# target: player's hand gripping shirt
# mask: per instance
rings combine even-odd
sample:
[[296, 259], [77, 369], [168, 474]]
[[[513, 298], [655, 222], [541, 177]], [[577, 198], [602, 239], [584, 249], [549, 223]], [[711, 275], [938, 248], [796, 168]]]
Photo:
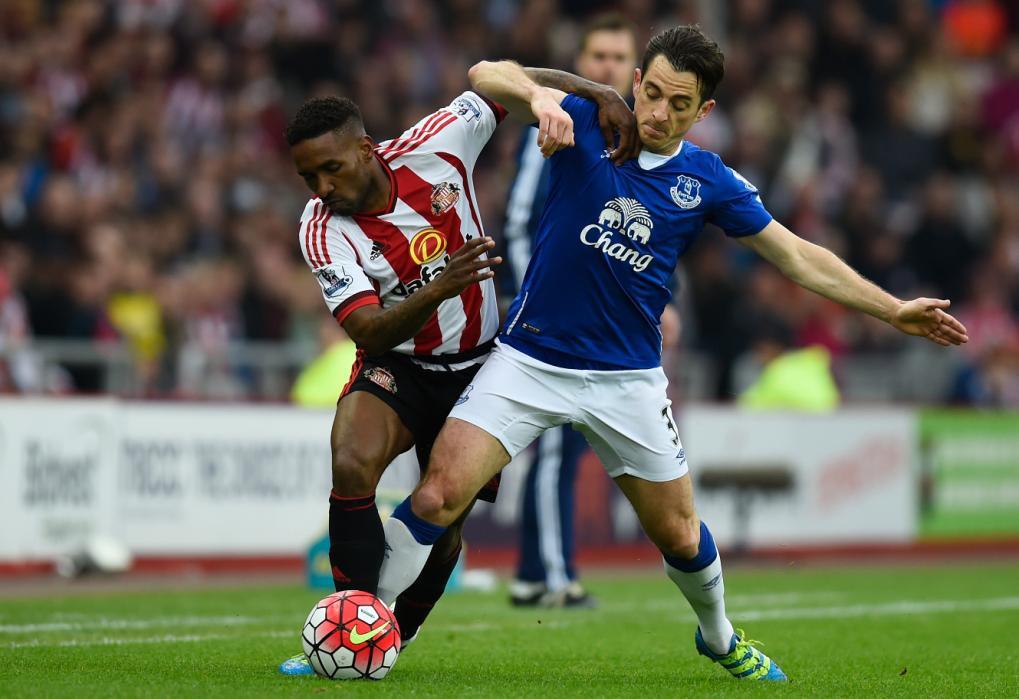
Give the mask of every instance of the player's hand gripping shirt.
[[[371, 304], [388, 308], [406, 299], [440, 274], [454, 252], [468, 240], [484, 235], [472, 182], [475, 162], [506, 110], [468, 90], [450, 104], [421, 120], [398, 138], [378, 144], [375, 154], [389, 175], [393, 195], [384, 211], [349, 216], [334, 215], [317, 197], [309, 201], [301, 218], [300, 241], [302, 252], [320, 285], [325, 302], [340, 324], [352, 311]], [[393, 351], [418, 356], [452, 355], [472, 349], [494, 337], [499, 325], [494, 283], [490, 279], [466, 288], [458, 297], [445, 300], [418, 333]]]
[[659, 320], [670, 295], [669, 278], [679, 259], [709, 222], [717, 225], [730, 237], [758, 234], [771, 220], [754, 187], [713, 154], [685, 141], [676, 155], [652, 169], [645, 169], [636, 158], [616, 167], [607, 157], [594, 103], [568, 94], [561, 104], [574, 120], [576, 145], [552, 155], [551, 189], [535, 238], [531, 261], [520, 291], [509, 309], [501, 341], [546, 363], [574, 369], [645, 369], [660, 366], [661, 346]]

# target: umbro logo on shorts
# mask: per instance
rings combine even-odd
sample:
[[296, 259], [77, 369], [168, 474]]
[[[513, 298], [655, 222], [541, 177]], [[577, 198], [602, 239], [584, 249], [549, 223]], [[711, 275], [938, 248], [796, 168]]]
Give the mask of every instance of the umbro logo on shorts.
[[466, 402], [469, 398], [470, 394], [474, 387], [473, 384], [468, 384], [460, 396], [456, 401], [455, 406], [459, 406]]

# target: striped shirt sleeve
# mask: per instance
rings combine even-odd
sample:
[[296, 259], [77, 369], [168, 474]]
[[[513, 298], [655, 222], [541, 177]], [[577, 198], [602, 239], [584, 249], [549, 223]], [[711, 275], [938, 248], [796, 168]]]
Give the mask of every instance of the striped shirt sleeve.
[[356, 251], [344, 235], [338, 220], [321, 201], [313, 200], [307, 206], [301, 220], [300, 241], [302, 253], [318, 283], [325, 303], [338, 322], [342, 324], [353, 311], [369, 305], [381, 305], [374, 285], [361, 265]]
[[501, 105], [473, 91], [465, 91], [442, 110], [457, 117], [449, 128], [450, 136], [459, 146], [458, 150], [467, 155], [471, 165], [475, 162], [497, 127], [508, 113]]

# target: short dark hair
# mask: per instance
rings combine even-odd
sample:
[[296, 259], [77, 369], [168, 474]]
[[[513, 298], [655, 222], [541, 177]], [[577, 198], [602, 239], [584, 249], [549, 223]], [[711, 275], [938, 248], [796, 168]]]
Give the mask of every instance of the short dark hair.
[[316, 97], [308, 100], [302, 105], [287, 126], [284, 133], [288, 145], [293, 146], [302, 141], [320, 136], [328, 132], [339, 130], [351, 124], [363, 129], [362, 117], [358, 107], [351, 99], [336, 97]]
[[658, 33], [649, 41], [642, 60], [641, 69], [642, 76], [646, 74], [649, 65], [657, 55], [663, 55], [675, 70], [692, 72], [697, 78], [702, 102], [711, 99], [718, 85], [724, 76], [724, 55], [716, 42], [705, 35], [698, 25], [681, 25]]
[[633, 23], [623, 14], [616, 12], [609, 12], [594, 16], [582, 26], [578, 51], [583, 52], [591, 35], [600, 31], [627, 31], [636, 44], [636, 32]]

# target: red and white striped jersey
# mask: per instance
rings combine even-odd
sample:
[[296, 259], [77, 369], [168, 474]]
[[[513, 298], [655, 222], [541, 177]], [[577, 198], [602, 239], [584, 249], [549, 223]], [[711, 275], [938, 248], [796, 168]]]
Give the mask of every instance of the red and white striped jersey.
[[[389, 174], [392, 194], [385, 211], [349, 216], [334, 215], [318, 197], [309, 201], [301, 218], [300, 241], [303, 254], [322, 288], [324, 301], [340, 323], [353, 311], [370, 304], [387, 308], [401, 302], [433, 279], [445, 268], [451, 255], [468, 240], [484, 235], [473, 185], [473, 171], [477, 157], [506, 113], [502, 107], [469, 90], [448, 105], [429, 115], [398, 138], [378, 144], [375, 155]], [[401, 353], [422, 357], [459, 354], [473, 349], [496, 336], [499, 321], [494, 283], [490, 279], [466, 288], [458, 297], [445, 300], [417, 334], [393, 350]]]

